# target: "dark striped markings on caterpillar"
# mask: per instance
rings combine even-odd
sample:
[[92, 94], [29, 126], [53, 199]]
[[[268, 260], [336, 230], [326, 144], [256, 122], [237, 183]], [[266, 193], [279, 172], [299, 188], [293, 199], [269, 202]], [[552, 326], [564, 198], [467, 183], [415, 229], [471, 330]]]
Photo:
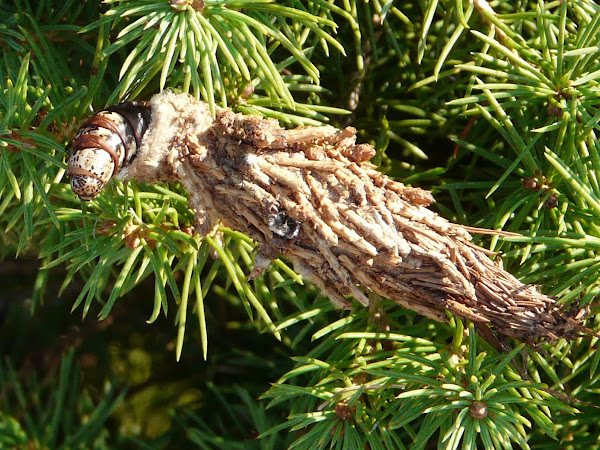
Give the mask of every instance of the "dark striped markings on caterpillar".
[[150, 123], [151, 111], [149, 103], [143, 102], [129, 102], [110, 107], [91, 116], [80, 128], [75, 137], [67, 146], [67, 161], [68, 167], [67, 174], [71, 179], [70, 183], [73, 191], [81, 200], [88, 201], [97, 196], [112, 176], [117, 174], [120, 169], [131, 162], [135, 157]]

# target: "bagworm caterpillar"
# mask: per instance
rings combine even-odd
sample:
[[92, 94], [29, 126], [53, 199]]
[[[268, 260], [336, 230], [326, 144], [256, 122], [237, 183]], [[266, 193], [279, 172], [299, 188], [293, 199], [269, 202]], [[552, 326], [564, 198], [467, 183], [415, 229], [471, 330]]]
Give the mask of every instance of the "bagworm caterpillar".
[[150, 108], [146, 103], [132, 102], [110, 107], [91, 116], [80, 128], [76, 136], [68, 145], [68, 174], [71, 178], [71, 187], [73, 191], [81, 200], [89, 200], [98, 195], [112, 176], [117, 174], [122, 167], [134, 159], [141, 144], [142, 138], [148, 127], [150, 120]]
[[[277, 121], [220, 110], [214, 119], [206, 104], [187, 96], [167, 92], [154, 97], [150, 103], [152, 119], [134, 160], [117, 150], [98, 157], [103, 163], [101, 175], [93, 158], [76, 157], [85, 148], [92, 148], [94, 155], [108, 147], [84, 136], [93, 128], [111, 130], [95, 120], [86, 124], [72, 145], [69, 161], [71, 175], [90, 177], [71, 184], [82, 199], [93, 197], [105, 182], [106, 174], [121, 168], [121, 177], [149, 183], [164, 181], [180, 182], [189, 194], [189, 205], [195, 211], [196, 231], [203, 235], [216, 234], [220, 225], [247, 233], [261, 248], [256, 260], [257, 272], [266, 266], [262, 263], [282, 255], [291, 260], [299, 273], [316, 283], [337, 307], [350, 307], [352, 298], [367, 306], [370, 295], [377, 294], [436, 320], [447, 320], [446, 311], [473, 321], [488, 339], [490, 327], [500, 334], [532, 342], [536, 340], [575, 336], [578, 331], [591, 332], [582, 326], [583, 311], [562, 311], [552, 298], [542, 294], [533, 286], [524, 284], [491, 260], [488, 252], [472, 243], [469, 231], [486, 232], [451, 223], [427, 208], [433, 200], [430, 192], [406, 186], [383, 175], [368, 161], [374, 154], [373, 146], [357, 143], [355, 129], [336, 130], [332, 127], [310, 127], [287, 130], [280, 128]], [[121, 133], [124, 139], [112, 137], [113, 145], [132, 143], [132, 135], [141, 136], [145, 127], [139, 126], [137, 134]], [[112, 114], [121, 114], [121, 107], [115, 107]]]

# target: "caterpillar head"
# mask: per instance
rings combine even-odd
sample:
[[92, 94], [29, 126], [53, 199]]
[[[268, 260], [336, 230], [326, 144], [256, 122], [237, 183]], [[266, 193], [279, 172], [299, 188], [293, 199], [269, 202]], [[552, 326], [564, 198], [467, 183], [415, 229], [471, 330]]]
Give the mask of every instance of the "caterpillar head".
[[[71, 176], [71, 187], [73, 191], [82, 200], [88, 201], [98, 195], [114, 173], [116, 168], [120, 166], [121, 158], [124, 153], [124, 147], [118, 134], [105, 127], [90, 125], [91, 118], [78, 132], [75, 138], [69, 145], [70, 149], [68, 156], [68, 169], [67, 174]], [[105, 113], [101, 112], [92, 117], [97, 119], [99, 116], [105, 119]], [[114, 115], [115, 113], [108, 113]]]
[[68, 173], [71, 178], [70, 182], [72, 191], [82, 200], [89, 201], [98, 195], [112, 176], [114, 169], [114, 162], [110, 154], [104, 150], [99, 148], [84, 148], [69, 154], [68, 167]]

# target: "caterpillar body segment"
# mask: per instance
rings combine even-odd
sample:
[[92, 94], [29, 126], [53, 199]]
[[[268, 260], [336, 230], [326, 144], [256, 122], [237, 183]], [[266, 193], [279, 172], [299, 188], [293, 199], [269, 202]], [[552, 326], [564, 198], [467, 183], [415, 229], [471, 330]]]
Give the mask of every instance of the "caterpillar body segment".
[[67, 173], [71, 179], [71, 187], [74, 193], [82, 200], [87, 201], [97, 196], [112, 176], [117, 174], [120, 169], [130, 163], [135, 157], [151, 120], [151, 109], [148, 103], [142, 102], [129, 102], [110, 107], [91, 116], [80, 128], [75, 137], [67, 146], [68, 152], [67, 158], [68, 168]]

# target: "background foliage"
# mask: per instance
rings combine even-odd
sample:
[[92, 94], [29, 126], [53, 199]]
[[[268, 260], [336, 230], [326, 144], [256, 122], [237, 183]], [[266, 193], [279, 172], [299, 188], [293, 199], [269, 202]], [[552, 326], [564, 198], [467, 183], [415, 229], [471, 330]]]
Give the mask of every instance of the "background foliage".
[[188, 92], [214, 106], [278, 118], [285, 126], [329, 124], [357, 127], [361, 140], [372, 142], [378, 151], [374, 161], [388, 175], [434, 191], [437, 211], [449, 219], [469, 225], [517, 231], [524, 236], [480, 243], [502, 253], [506, 268], [567, 306], [574, 302], [590, 306], [589, 326], [597, 329], [598, 258], [600, 205], [599, 152], [600, 7], [590, 0], [553, 1], [424, 0], [419, 2], [311, 0], [306, 2], [162, 0], [34, 2], [18, 0], [0, 3], [0, 292], [0, 446], [39, 448], [157, 448], [196, 445], [203, 448], [434, 448], [598, 448], [600, 434], [597, 410], [600, 354], [595, 337], [541, 344], [535, 350], [515, 343], [512, 352], [499, 354], [476, 336], [469, 324], [451, 318], [448, 324], [434, 323], [375, 297], [370, 307], [339, 313], [311, 285], [303, 284], [285, 261], [278, 261], [257, 280], [247, 281], [253, 259], [253, 243], [241, 234], [225, 229], [223, 242], [198, 239], [192, 232], [193, 218], [181, 187], [113, 184], [89, 204], [76, 199], [65, 180], [64, 147], [83, 119], [95, 110], [123, 100], [146, 99], [165, 87]]

